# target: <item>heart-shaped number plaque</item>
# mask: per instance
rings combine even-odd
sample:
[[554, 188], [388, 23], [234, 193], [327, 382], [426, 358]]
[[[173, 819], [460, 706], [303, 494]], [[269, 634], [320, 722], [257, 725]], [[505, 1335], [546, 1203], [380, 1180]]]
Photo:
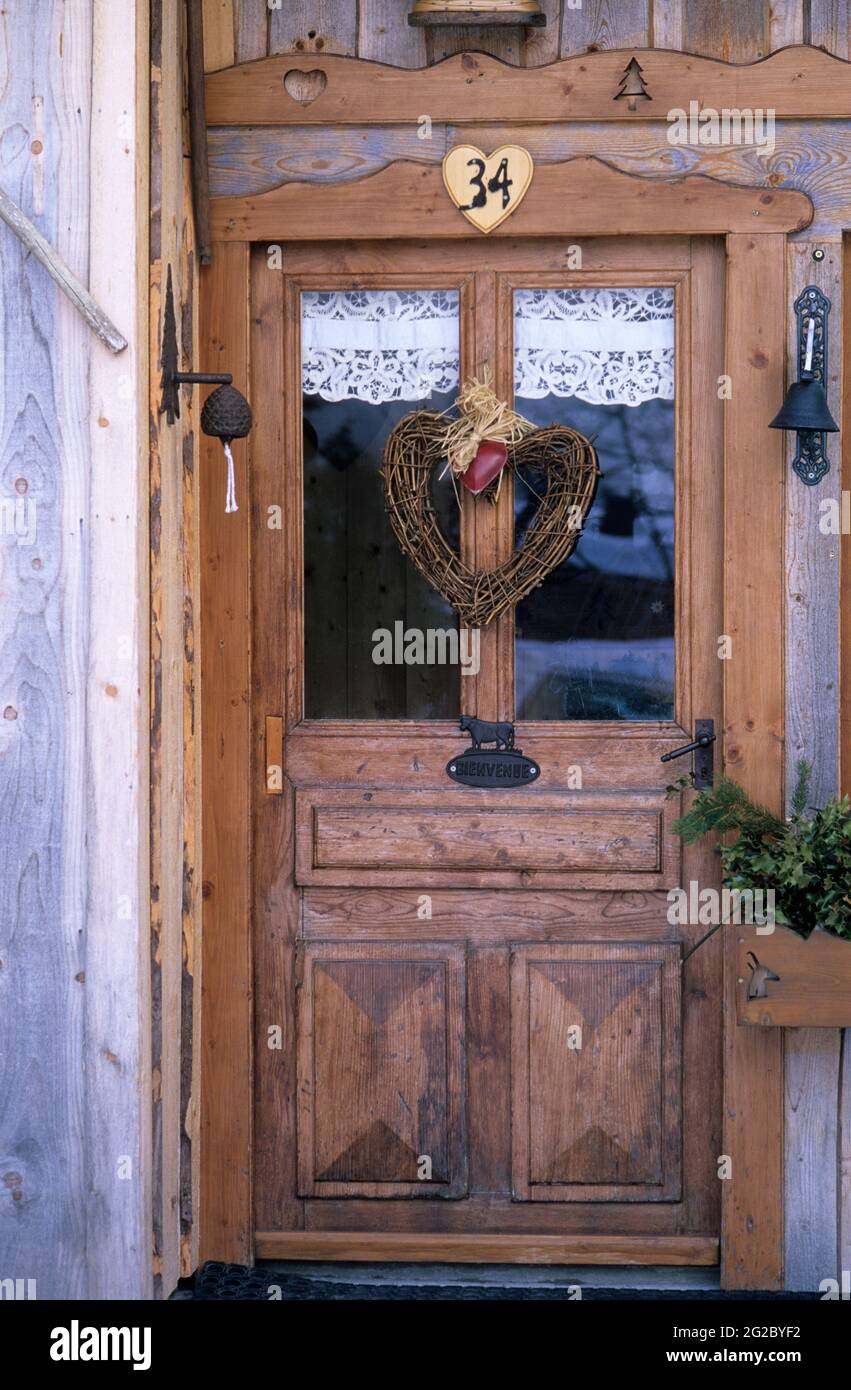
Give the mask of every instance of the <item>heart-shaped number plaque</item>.
[[519, 206], [531, 183], [534, 167], [531, 155], [522, 147], [511, 145], [501, 147], [488, 156], [476, 147], [462, 144], [450, 150], [443, 162], [444, 183], [453, 202], [470, 222], [483, 233], [488, 233], [498, 226]]
[[496, 569], [476, 572], [468, 568], [443, 536], [433, 503], [432, 488], [435, 469], [445, 458], [446, 417], [432, 412], [418, 410], [401, 420], [388, 437], [382, 469], [386, 509], [399, 545], [428, 582], [458, 613], [463, 625], [483, 627], [522, 600], [573, 552], [595, 495], [600, 474], [595, 449], [585, 437], [569, 427], [556, 425], [535, 429], [508, 447], [508, 464], [519, 474], [525, 469], [534, 473], [536, 491], [543, 487], [539, 506], [520, 547]]

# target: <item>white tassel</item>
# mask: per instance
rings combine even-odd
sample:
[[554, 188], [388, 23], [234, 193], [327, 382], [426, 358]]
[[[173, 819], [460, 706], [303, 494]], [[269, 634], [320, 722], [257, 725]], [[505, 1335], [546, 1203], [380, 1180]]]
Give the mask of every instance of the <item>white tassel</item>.
[[224, 441], [224, 449], [227, 461], [227, 487], [225, 513], [235, 513], [238, 509], [235, 491], [235, 480], [234, 463], [229, 441]]

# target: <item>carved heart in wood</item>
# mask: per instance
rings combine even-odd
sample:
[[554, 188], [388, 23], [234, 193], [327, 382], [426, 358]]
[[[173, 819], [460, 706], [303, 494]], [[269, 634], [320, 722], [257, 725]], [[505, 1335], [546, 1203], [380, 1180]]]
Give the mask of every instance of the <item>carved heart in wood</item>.
[[[539, 506], [519, 548], [495, 570], [472, 571], [449, 545], [440, 527], [431, 494], [435, 469], [445, 458], [446, 416], [421, 410], [405, 417], [390, 434], [385, 448], [382, 472], [386, 509], [399, 545], [428, 582], [458, 613], [463, 624], [472, 627], [484, 626], [523, 599], [575, 549], [600, 476], [595, 449], [585, 437], [569, 427], [554, 425], [533, 431], [508, 448], [508, 464], [519, 474], [522, 469], [532, 473], [534, 490], [541, 495]], [[448, 479], [440, 486], [452, 486]]]
[[451, 149], [442, 162], [444, 183], [452, 200], [467, 219], [480, 231], [488, 233], [501, 224], [519, 205], [528, 190], [534, 171], [533, 160], [527, 150], [515, 145], [502, 146], [488, 156], [474, 146], [462, 145]]
[[298, 69], [292, 69], [285, 74], [284, 81], [284, 87], [288, 95], [295, 101], [304, 106], [309, 106], [323, 93], [327, 86], [327, 78], [324, 71], [317, 69], [306, 71]]

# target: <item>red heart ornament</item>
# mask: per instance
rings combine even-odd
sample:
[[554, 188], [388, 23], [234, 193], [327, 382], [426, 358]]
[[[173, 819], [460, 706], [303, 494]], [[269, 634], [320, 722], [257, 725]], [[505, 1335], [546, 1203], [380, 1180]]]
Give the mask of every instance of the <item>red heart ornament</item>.
[[462, 485], [475, 495], [482, 492], [494, 478], [498, 476], [507, 461], [508, 453], [506, 443], [499, 441], [485, 440], [479, 445], [475, 458], [461, 476]]

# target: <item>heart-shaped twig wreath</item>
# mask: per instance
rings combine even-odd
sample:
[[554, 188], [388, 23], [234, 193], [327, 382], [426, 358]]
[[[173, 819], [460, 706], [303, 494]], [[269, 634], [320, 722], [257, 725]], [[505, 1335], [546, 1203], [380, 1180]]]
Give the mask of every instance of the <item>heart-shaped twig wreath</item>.
[[449, 545], [439, 525], [431, 493], [434, 468], [446, 458], [447, 416], [418, 410], [402, 419], [388, 437], [382, 469], [386, 508], [399, 545], [428, 582], [458, 613], [463, 625], [481, 628], [521, 601], [573, 552], [594, 497], [600, 474], [595, 450], [587, 438], [569, 427], [557, 425], [533, 429], [507, 444], [508, 462], [517, 475], [525, 466], [544, 476], [544, 492], [535, 515], [520, 547], [495, 570], [471, 571]]

